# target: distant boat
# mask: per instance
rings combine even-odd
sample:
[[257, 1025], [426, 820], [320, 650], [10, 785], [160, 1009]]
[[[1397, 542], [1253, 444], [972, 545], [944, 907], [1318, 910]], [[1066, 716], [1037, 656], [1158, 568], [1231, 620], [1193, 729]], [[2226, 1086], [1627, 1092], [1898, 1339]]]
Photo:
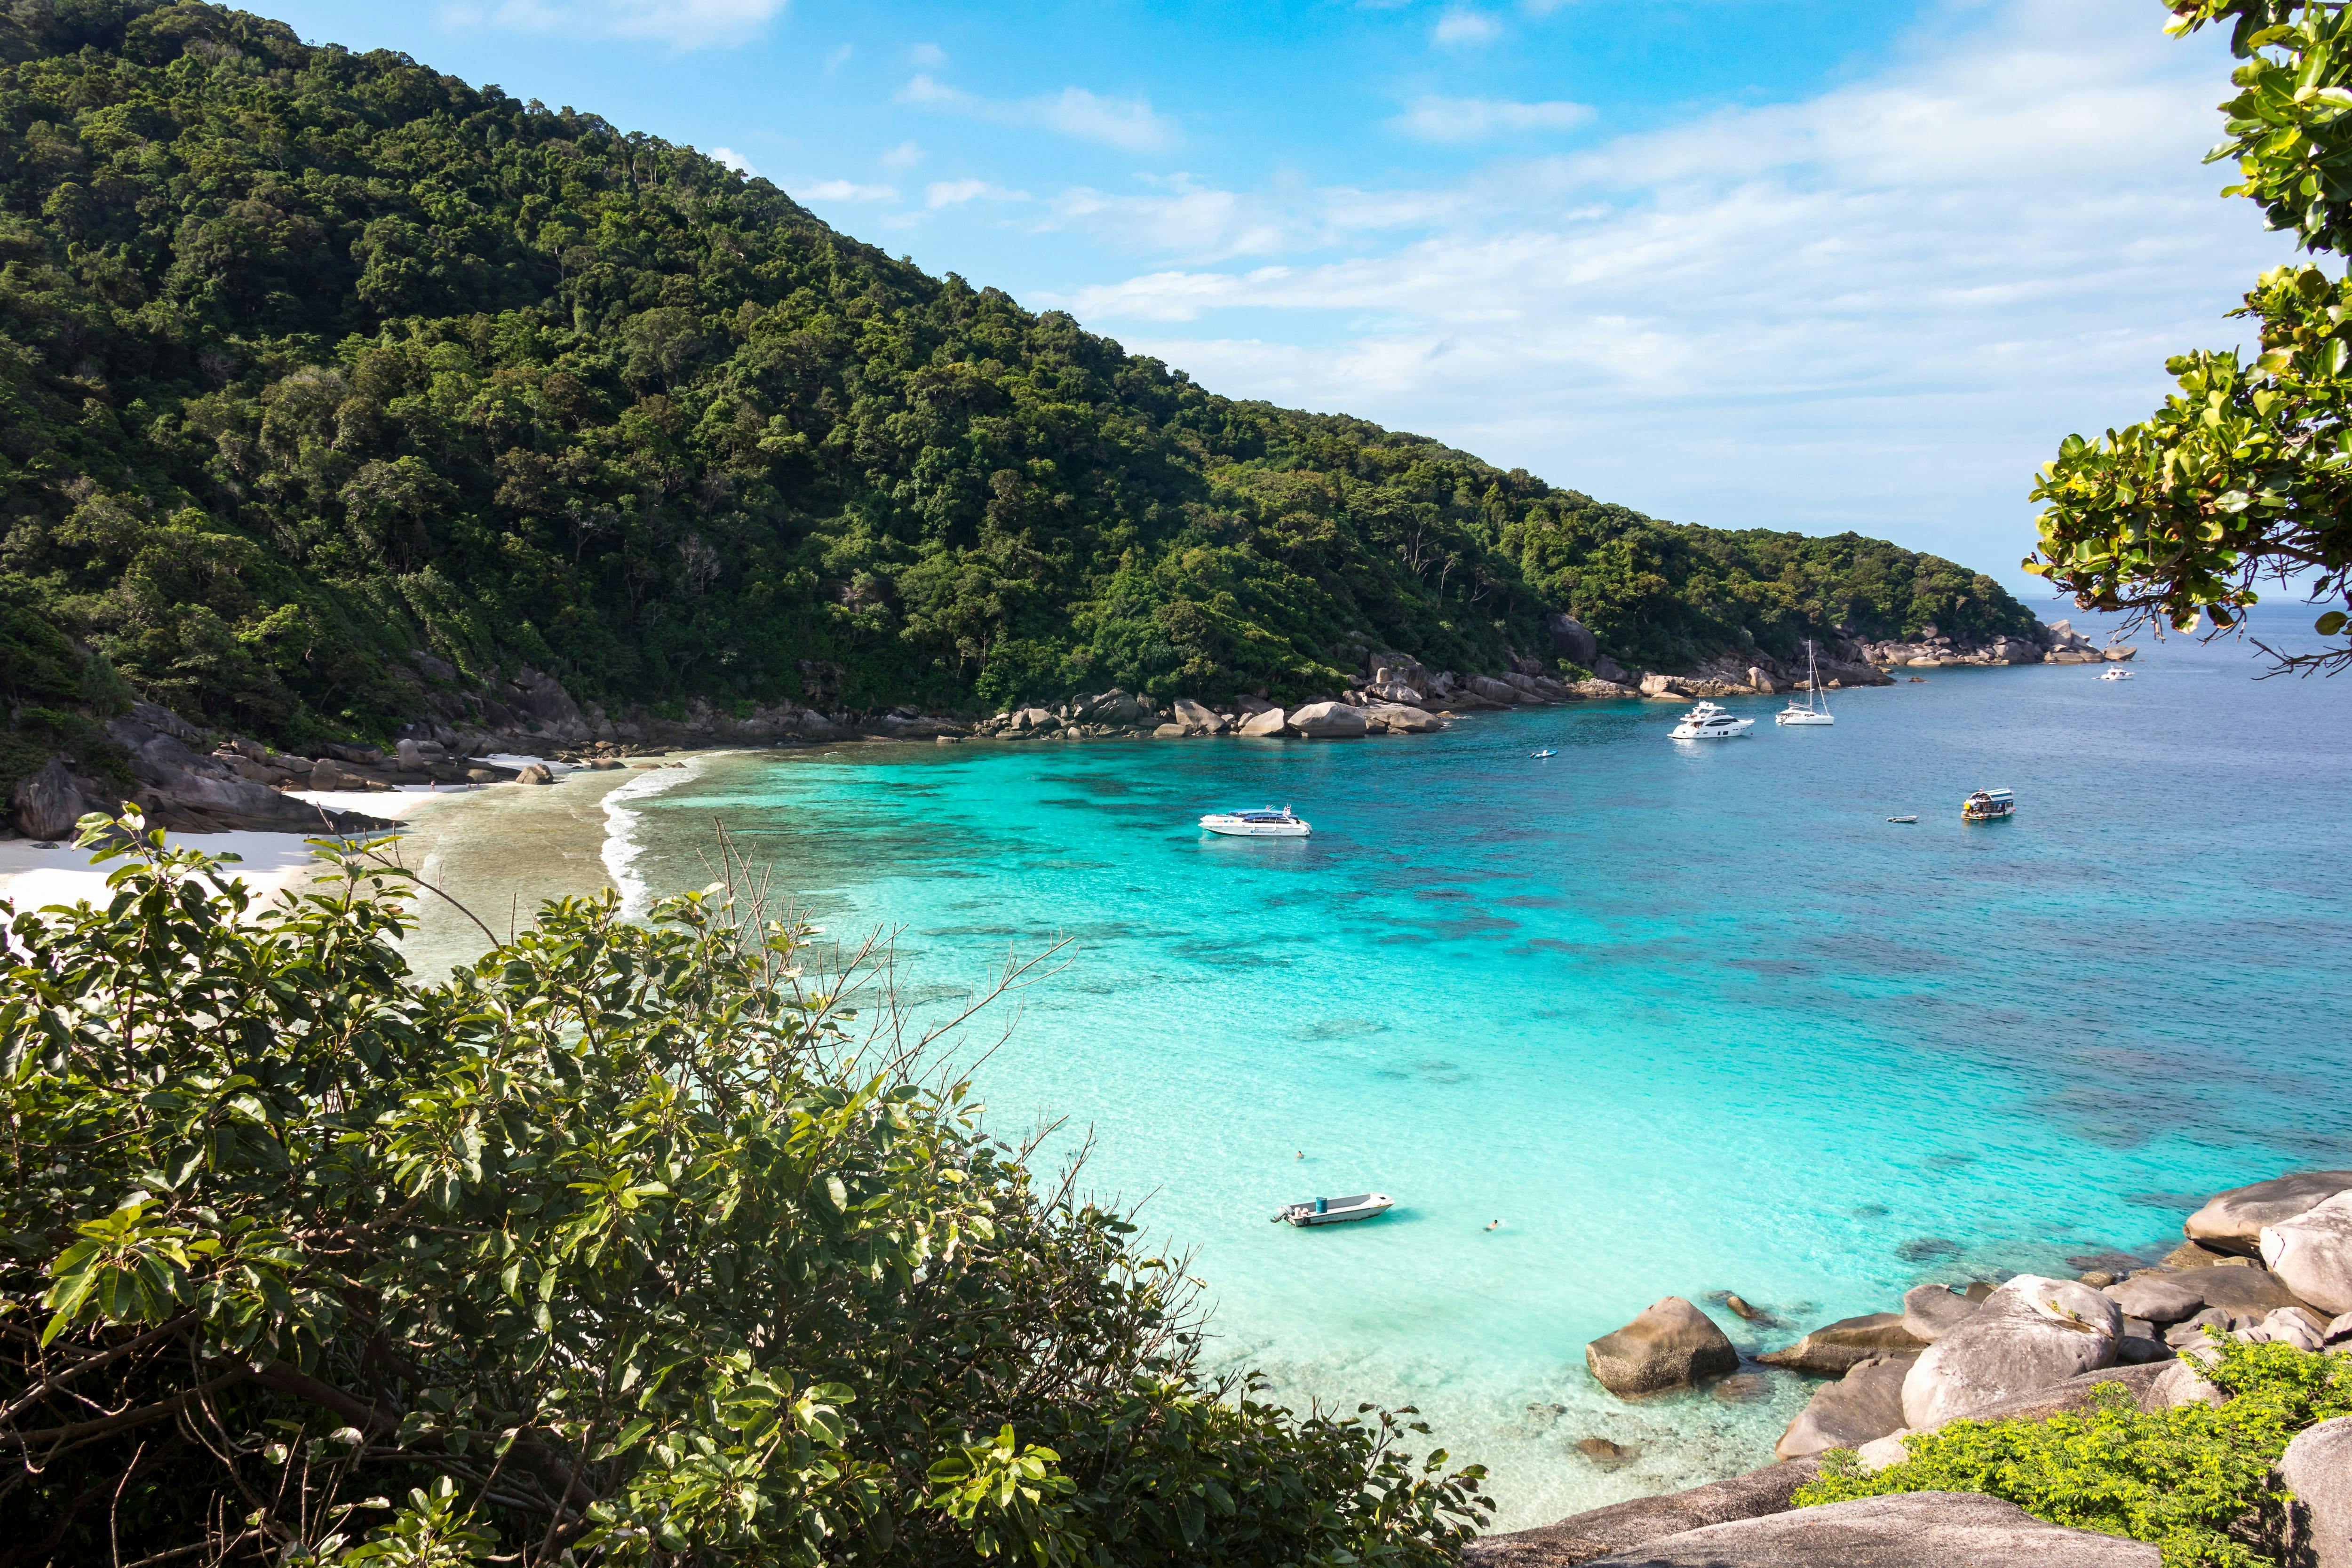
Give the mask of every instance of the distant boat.
[[1735, 717], [1711, 701], [1700, 701], [1670, 733], [1670, 738], [1677, 740], [1706, 740], [1733, 738], [1744, 734], [1753, 728], [1754, 721]]
[[1897, 824], [1915, 824], [1919, 820], [1916, 815], [1893, 816], [1886, 819], [1889, 823]]
[[1834, 724], [1834, 720], [1828, 708], [1825, 691], [1821, 685], [1813, 642], [1808, 638], [1806, 645], [1809, 675], [1805, 701], [1801, 706], [1792, 698], [1787, 708], [1776, 715], [1776, 725], [1825, 726]]
[[1539, 760], [1550, 758], [1558, 754], [1554, 749], [1545, 749], [1530, 754], [1533, 760]]
[[1388, 1211], [1393, 1205], [1393, 1200], [1384, 1194], [1368, 1193], [1343, 1197], [1315, 1199], [1284, 1205], [1271, 1219], [1301, 1227], [1349, 1222], [1374, 1217]]
[[1225, 836], [1261, 837], [1306, 837], [1311, 833], [1311, 825], [1296, 817], [1286, 805], [1281, 808], [1265, 807], [1252, 811], [1207, 815], [1199, 819], [1199, 826], [1208, 831]]
[[2013, 815], [2015, 807], [2013, 792], [2007, 788], [1974, 792], [1964, 802], [1960, 813], [1964, 821], [1986, 821], [2009, 817]]
[[2129, 679], [2133, 678], [2133, 672], [2119, 666], [2111, 665], [2096, 678], [2102, 680], [2110, 681]]

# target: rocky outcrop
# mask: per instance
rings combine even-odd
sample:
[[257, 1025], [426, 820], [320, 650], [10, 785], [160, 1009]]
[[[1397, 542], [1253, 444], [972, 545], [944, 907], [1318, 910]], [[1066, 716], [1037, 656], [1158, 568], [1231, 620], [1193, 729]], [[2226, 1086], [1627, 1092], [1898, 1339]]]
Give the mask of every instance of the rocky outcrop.
[[1353, 738], [1364, 736], [1370, 727], [1365, 710], [1342, 703], [1328, 701], [1308, 704], [1291, 711], [1286, 725], [1294, 733], [1311, 738]]
[[1365, 710], [1368, 727], [1376, 727], [1389, 733], [1431, 733], [1444, 728], [1444, 722], [1420, 708], [1396, 703], [1373, 703]]
[[94, 807], [86, 802], [74, 778], [61, 757], [52, 755], [39, 770], [16, 783], [10, 800], [11, 819], [17, 831], [36, 840], [70, 840], [80, 816]]
[[1589, 1561], [1594, 1568], [2160, 1568], [2161, 1554], [2155, 1545], [2048, 1524], [2004, 1500], [1975, 1493], [1919, 1492], [1857, 1500], [1701, 1527]]
[[1738, 1371], [1739, 1357], [1731, 1342], [1706, 1313], [1685, 1299], [1670, 1296], [1652, 1305], [1625, 1327], [1588, 1343], [1585, 1353], [1589, 1368], [1606, 1389], [1622, 1397], [1688, 1386], [1703, 1379]]
[[2338, 1194], [2352, 1189], [2352, 1171], [2334, 1170], [2296, 1173], [2223, 1192], [2211, 1198], [2188, 1219], [2183, 1227], [2186, 1237], [2211, 1249], [2252, 1257], [2259, 1254], [2261, 1228], [2297, 1216]]
[[125, 749], [139, 786], [137, 801], [153, 824], [182, 832], [247, 830], [337, 834], [383, 831], [391, 824], [358, 813], [329, 810], [242, 776], [226, 759], [195, 752], [186, 742], [199, 734], [166, 710], [142, 703], [130, 714], [109, 721], [108, 731]]
[[1853, 1448], [1904, 1426], [1902, 1392], [1913, 1358], [1869, 1360], [1856, 1364], [1840, 1381], [1823, 1385], [1784, 1431], [1774, 1448], [1775, 1457], [1783, 1460], [1805, 1458], [1833, 1448]]
[[1171, 704], [1171, 721], [1181, 725], [1189, 732], [1203, 734], [1219, 734], [1229, 727], [1224, 719], [1203, 705], [1188, 698], [1180, 698]]
[[2114, 1301], [2081, 1283], [2023, 1274], [2005, 1283], [1990, 1295], [1978, 1310], [1925, 1350], [1906, 1378], [1903, 1400], [1906, 1426], [1925, 1430], [2006, 1397], [2057, 1384], [2075, 1375], [2115, 1364], [2123, 1316]]
[[1278, 736], [1286, 731], [1286, 721], [1284, 709], [1269, 707], [1243, 720], [1237, 729], [1239, 735], [1265, 737]]
[[2343, 1417], [2317, 1424], [2294, 1437], [2276, 1466], [2275, 1481], [2290, 1496], [2281, 1531], [2281, 1560], [2291, 1568], [2352, 1568], [2352, 1417]]
[[2207, 1307], [2206, 1298], [2194, 1283], [2174, 1275], [2152, 1271], [2140, 1273], [2104, 1288], [2104, 1291], [2127, 1318], [2137, 1319], [2158, 1325], [2169, 1325], [2191, 1317]]
[[2325, 1199], [2299, 1215], [2263, 1226], [2258, 1234], [2263, 1261], [2284, 1287], [2330, 1317], [2352, 1310], [2352, 1191]]
[[1630, 1500], [1573, 1515], [1549, 1526], [1480, 1538], [1463, 1547], [1462, 1561], [1466, 1568], [1570, 1568], [1656, 1540], [1710, 1525], [1781, 1513], [1790, 1509], [1795, 1490], [1818, 1474], [1818, 1463], [1811, 1458], [1775, 1464], [1728, 1479], [1668, 1494]]
[[1807, 1333], [1793, 1345], [1759, 1356], [1760, 1363], [1811, 1375], [1841, 1377], [1864, 1361], [1892, 1357], [1916, 1357], [1928, 1343], [1907, 1331], [1902, 1313], [1885, 1312], [1842, 1319]]
[[1978, 1310], [1981, 1302], [1937, 1283], [1916, 1287], [1904, 1295], [1903, 1326], [1906, 1331], [1925, 1343], [1933, 1343]]

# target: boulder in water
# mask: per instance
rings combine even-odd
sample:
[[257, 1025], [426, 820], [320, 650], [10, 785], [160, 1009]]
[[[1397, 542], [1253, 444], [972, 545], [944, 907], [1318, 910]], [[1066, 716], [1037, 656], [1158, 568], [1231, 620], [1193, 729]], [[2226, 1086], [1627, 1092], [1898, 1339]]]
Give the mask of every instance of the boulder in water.
[[1903, 1314], [1890, 1312], [1869, 1314], [1840, 1320], [1807, 1333], [1793, 1345], [1758, 1357], [1764, 1363], [1812, 1375], [1840, 1377], [1864, 1361], [1892, 1356], [1915, 1356], [1928, 1344], [1906, 1330]]
[[2258, 1255], [2262, 1227], [2295, 1217], [2340, 1193], [2352, 1189], [2352, 1171], [2335, 1170], [2295, 1173], [2227, 1191], [2213, 1196], [2183, 1224], [2185, 1236], [2213, 1249], [2248, 1256]]
[[1739, 1357], [1730, 1341], [1706, 1313], [1683, 1298], [1670, 1296], [1654, 1304], [1625, 1327], [1588, 1343], [1586, 1361], [1595, 1378], [1613, 1394], [1625, 1396], [1688, 1386], [1705, 1378], [1737, 1371]]
[[2259, 1234], [2263, 1259], [2281, 1284], [2329, 1317], [2352, 1310], [2352, 1190], [2326, 1199], [2297, 1216], [2263, 1226]]
[[1914, 1288], [1904, 1295], [1903, 1328], [1909, 1333], [1925, 1343], [1933, 1343], [1980, 1309], [1980, 1301], [1956, 1292], [1942, 1284], [1927, 1284]]

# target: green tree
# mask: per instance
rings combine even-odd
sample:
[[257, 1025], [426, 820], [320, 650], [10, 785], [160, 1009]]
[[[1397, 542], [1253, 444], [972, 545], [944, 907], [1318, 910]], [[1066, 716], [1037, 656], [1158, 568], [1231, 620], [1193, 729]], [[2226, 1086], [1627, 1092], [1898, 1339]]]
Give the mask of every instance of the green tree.
[[[2074, 595], [2082, 606], [2162, 618], [2179, 630], [2237, 627], [2264, 579], [2302, 587], [2314, 603], [2329, 604], [2314, 628], [2332, 645], [2312, 653], [2270, 652], [2277, 667], [2335, 671], [2352, 664], [2352, 283], [2313, 262], [2264, 272], [2237, 314], [2254, 323], [2262, 348], [2250, 363], [2236, 353], [2193, 352], [2167, 361], [2179, 388], [2150, 419], [2093, 439], [2070, 435], [2036, 485], [2042, 546], [2024, 564]], [[2342, 257], [2352, 230], [2352, 10], [2319, 0], [2168, 0], [2177, 35], [2227, 22], [2237, 58], [2224, 139], [2210, 158], [2237, 160], [2241, 180], [2224, 193], [2254, 200], [2274, 229], [2292, 231], [2314, 256]]]
[[1296, 1415], [1261, 1401], [1256, 1382], [1200, 1377], [1181, 1268], [1136, 1247], [1134, 1227], [982, 1133], [964, 1084], [919, 1085], [919, 1053], [857, 1020], [845, 981], [817, 974], [800, 928], [717, 886], [625, 922], [611, 899], [547, 905], [537, 925], [436, 986], [417, 983], [398, 954], [410, 879], [362, 850], [322, 843], [328, 876], [260, 908], [211, 860], [126, 821], [89, 817], [82, 838], [115, 868], [108, 906], [11, 911], [0, 1026], [0, 1502], [7, 1562], [872, 1564], [1442, 1564], [1481, 1517], [1477, 1471], [1402, 1454], [1399, 1416]]

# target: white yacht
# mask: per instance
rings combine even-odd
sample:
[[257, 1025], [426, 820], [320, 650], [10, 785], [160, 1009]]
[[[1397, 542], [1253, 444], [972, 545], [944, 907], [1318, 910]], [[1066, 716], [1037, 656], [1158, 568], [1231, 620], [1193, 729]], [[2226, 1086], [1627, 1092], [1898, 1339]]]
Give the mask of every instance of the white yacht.
[[1260, 837], [1304, 837], [1309, 836], [1311, 829], [1309, 823], [1296, 817], [1287, 805], [1280, 808], [1264, 807], [1256, 810], [1207, 815], [1199, 819], [1202, 829], [1225, 836]]
[[2111, 665], [2100, 673], [2097, 679], [2106, 681], [2111, 681], [2129, 679], [2133, 678], [2133, 673], [2118, 665]]
[[1807, 645], [1809, 679], [1805, 698], [1801, 706], [1793, 697], [1788, 707], [1774, 717], [1777, 725], [1832, 725], [1835, 721], [1829, 710], [1825, 691], [1821, 684], [1813, 643], [1809, 638]]
[[1670, 733], [1670, 738], [1680, 740], [1702, 740], [1727, 739], [1744, 734], [1753, 728], [1753, 720], [1735, 717], [1711, 701], [1701, 701], [1688, 712]]

